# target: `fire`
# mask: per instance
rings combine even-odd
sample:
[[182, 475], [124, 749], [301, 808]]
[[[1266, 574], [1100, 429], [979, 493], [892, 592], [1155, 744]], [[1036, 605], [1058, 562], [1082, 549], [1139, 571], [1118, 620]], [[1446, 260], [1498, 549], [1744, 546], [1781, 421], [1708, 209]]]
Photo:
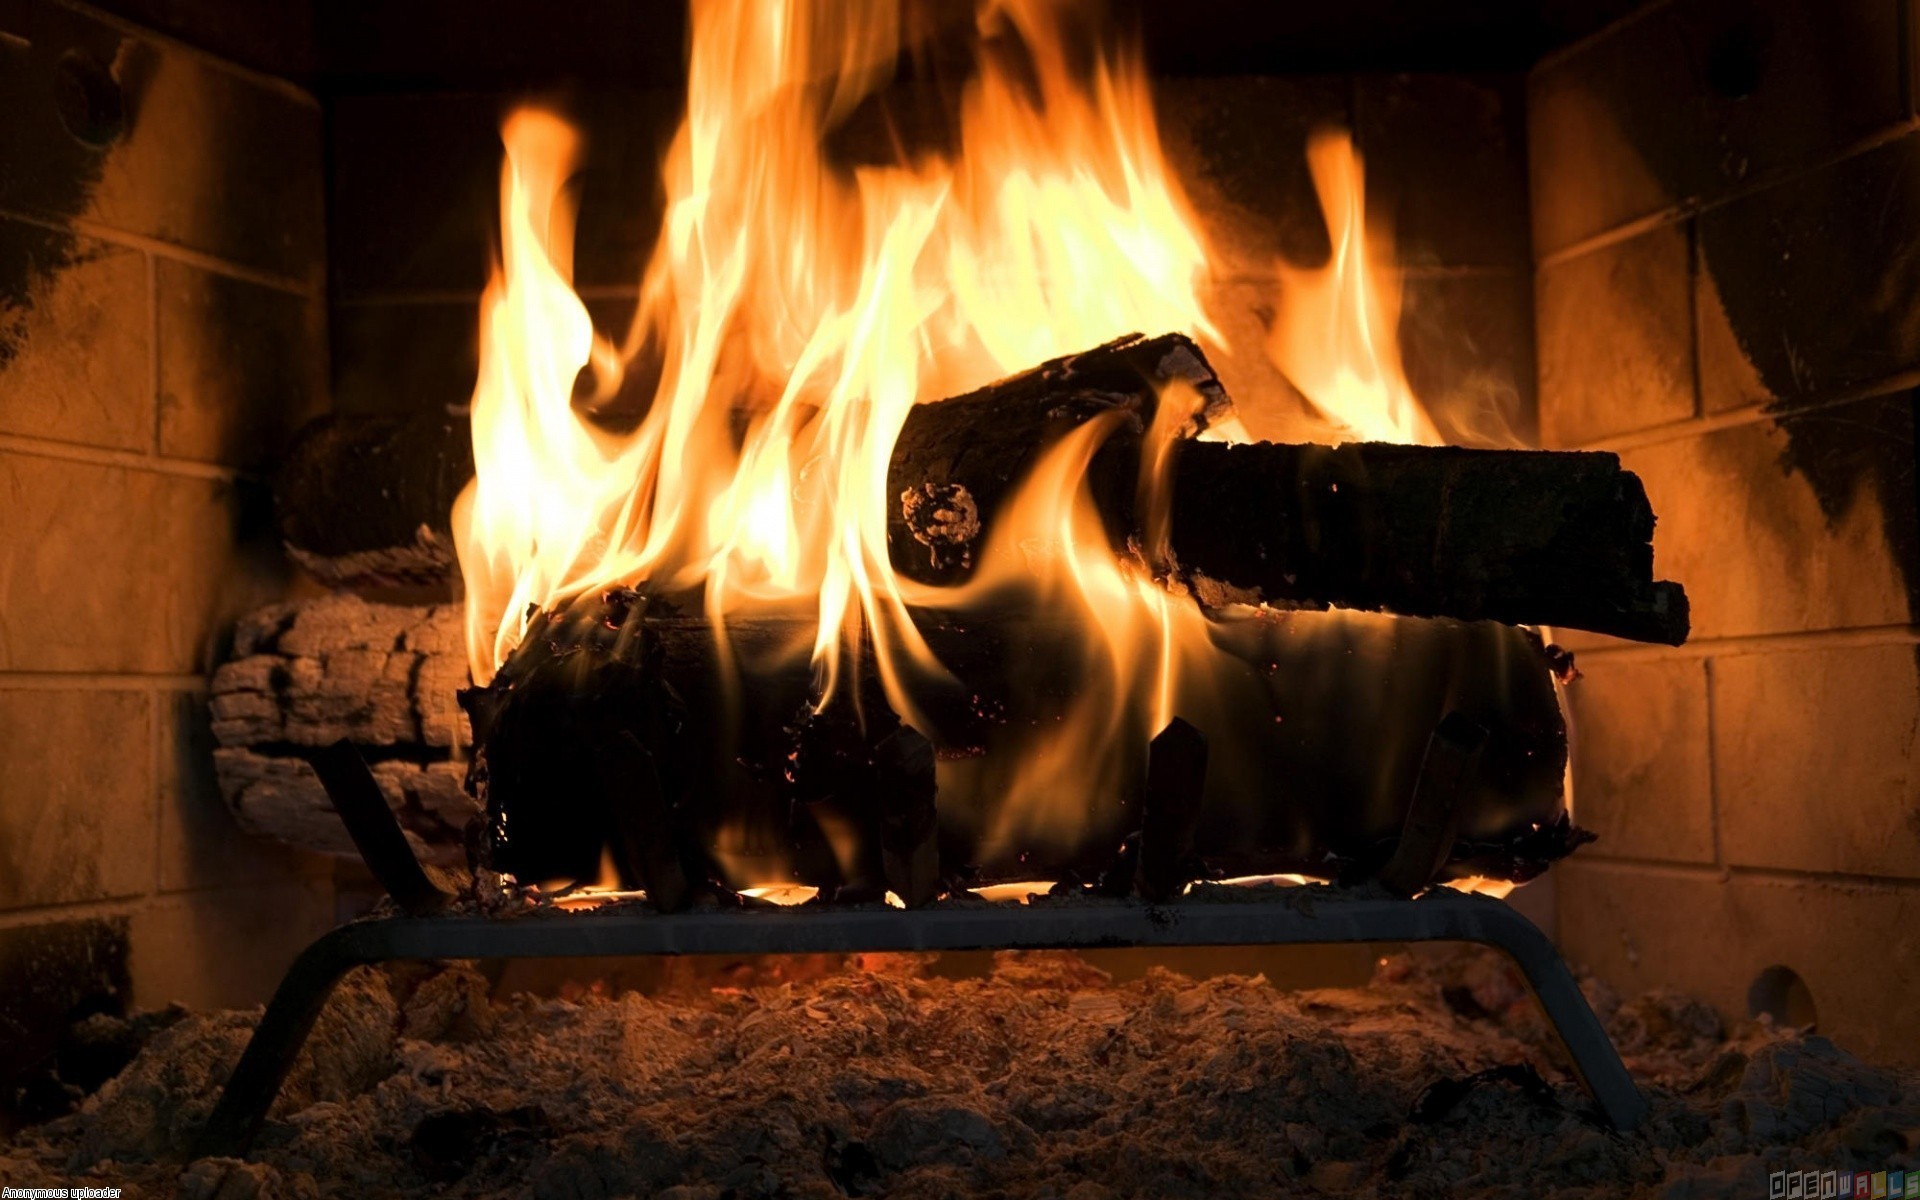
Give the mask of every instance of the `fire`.
[[1399, 276], [1368, 231], [1362, 161], [1346, 135], [1325, 130], [1311, 137], [1306, 156], [1326, 220], [1332, 249], [1326, 266], [1311, 271], [1280, 264], [1280, 311], [1266, 346], [1269, 357], [1322, 413], [1352, 430], [1362, 440], [1439, 445], [1441, 438], [1405, 378], [1396, 341], [1401, 297]]
[[[480, 369], [472, 402], [476, 477], [456, 507], [473, 679], [485, 684], [521, 640], [533, 612], [624, 583], [699, 596], [723, 645], [729, 621], [753, 613], [810, 613], [816, 704], [831, 702], [866, 645], [893, 710], [913, 722], [917, 695], [945, 677], [910, 616], [916, 606], [965, 611], [1015, 594], [1084, 630], [1087, 686], [1072, 711], [999, 780], [1007, 793], [988, 840], [1067, 836], [1080, 798], [1105, 786], [1173, 714], [1181, 678], [1207, 669], [1210, 617], [1154, 578], [1165, 551], [1167, 452], [1190, 398], [1171, 388], [1148, 439], [1139, 487], [1147, 534], [1138, 559], [1115, 555], [1080, 487], [1087, 464], [1112, 426], [1095, 420], [1054, 446], [995, 525], [974, 578], [960, 588], [933, 589], [894, 576], [886, 542], [888, 456], [909, 409], [1136, 330], [1185, 333], [1217, 347], [1222, 341], [1204, 306], [1209, 256], [1197, 222], [1162, 157], [1143, 65], [1127, 47], [1103, 43], [1086, 62], [1065, 30], [1066, 6], [1041, 0], [979, 0], [976, 71], [961, 95], [952, 150], [850, 169], [831, 161], [827, 139], [888, 81], [915, 34], [896, 0], [694, 0], [686, 114], [664, 162], [667, 214], [638, 289], [638, 316], [620, 343], [596, 331], [572, 283], [573, 211], [565, 189], [584, 152], [578, 133], [552, 111], [524, 108], [504, 122], [500, 258], [482, 304]], [[1363, 438], [1437, 442], [1397, 363], [1398, 277], [1367, 235], [1360, 161], [1343, 133], [1315, 138], [1309, 153], [1334, 248], [1324, 268], [1280, 267], [1271, 356], [1316, 406]], [[638, 423], [611, 418], [606, 402], [639, 387], [652, 397]]]

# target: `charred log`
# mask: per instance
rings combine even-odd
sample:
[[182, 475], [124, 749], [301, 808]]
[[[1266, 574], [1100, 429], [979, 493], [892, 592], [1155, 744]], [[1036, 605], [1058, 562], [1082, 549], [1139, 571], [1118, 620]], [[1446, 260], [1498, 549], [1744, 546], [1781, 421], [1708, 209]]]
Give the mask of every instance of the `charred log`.
[[[1162, 562], [1209, 602], [1240, 600], [1578, 628], [1646, 641], [1679, 643], [1688, 633], [1687, 602], [1679, 585], [1653, 581], [1651, 539], [1655, 519], [1639, 481], [1611, 453], [1477, 450], [1364, 443], [1333, 447], [1279, 444], [1230, 445], [1193, 439], [1229, 415], [1232, 403], [1198, 347], [1180, 335], [1135, 336], [1047, 363], [966, 395], [911, 409], [893, 449], [888, 482], [890, 557], [901, 574], [936, 585], [966, 579], [998, 513], [1049, 445], [1092, 421], [1108, 426], [1086, 482], [1117, 549], [1140, 546], [1143, 533], [1137, 507], [1140, 448], [1169, 383], [1183, 383], [1172, 468], [1171, 562]], [[278, 490], [284, 540], [298, 561], [330, 584], [442, 582], [455, 574], [447, 512], [473, 470], [466, 418], [438, 415], [402, 423], [376, 418], [327, 418], [302, 437]]]
[[889, 477], [890, 560], [902, 574], [927, 583], [956, 583], [966, 578], [999, 510], [1044, 451], [1070, 430], [1097, 420], [1110, 425], [1088, 471], [1087, 486], [1117, 550], [1143, 543], [1138, 499], [1141, 446], [1167, 384], [1178, 380], [1191, 388], [1173, 456], [1168, 564], [1206, 602], [1239, 600], [1569, 627], [1675, 645], [1688, 633], [1687, 603], [1680, 585], [1652, 580], [1653, 513], [1639, 481], [1611, 453], [1485, 450], [1364, 443], [1332, 447], [1270, 443], [1238, 445], [1189, 439], [1226, 415], [1230, 404], [1199, 349], [1182, 336], [1126, 339], [1055, 361], [961, 397], [912, 409], [895, 444]]
[[1195, 876], [1194, 837], [1204, 797], [1208, 750], [1207, 738], [1191, 724], [1177, 717], [1150, 742], [1134, 891], [1150, 902], [1162, 902], [1176, 897]]
[[[1330, 877], [1401, 833], [1430, 732], [1447, 712], [1461, 710], [1490, 731], [1476, 771], [1460, 785], [1455, 839], [1481, 849], [1463, 856], [1451, 842], [1433, 864], [1444, 875], [1476, 874], [1518, 860], [1521, 838], [1560, 819], [1565, 738], [1549, 664], [1536, 638], [1498, 625], [1413, 621], [1348, 614], [1250, 612], [1215, 622], [1218, 664], [1176, 696], [1177, 709], [1209, 732], [1207, 755], [1163, 753], [1162, 783], [1138, 766], [1090, 786], [1070, 813], [1020, 810], [1015, 768], [1045, 746], [1090, 674], [1084, 632], [1058, 620], [1011, 614], [916, 613], [922, 636], [959, 685], [915, 694], [922, 710], [915, 724], [939, 754], [936, 858], [911, 814], [926, 811], [924, 776], [916, 798], [884, 782], [895, 723], [871, 665], [857, 667], [850, 692], [874, 723], [793, 721], [813, 697], [810, 614], [732, 623], [724, 647], [707, 621], [626, 592], [541, 618], [490, 686], [466, 694], [477, 746], [475, 780], [487, 802], [496, 866], [524, 878], [592, 875], [610, 832], [608, 811], [574, 766], [608, 719], [634, 730], [668, 770], [701, 782], [687, 793], [686, 835], [722, 880], [785, 878], [843, 897], [865, 895], [877, 877], [898, 893], [903, 850], [983, 882], [1111, 877], [1115, 852], [1148, 814], [1154, 844], [1127, 885], [1170, 895], [1197, 862], [1234, 875], [1285, 870]], [[663, 684], [684, 702], [685, 725], [676, 736], [651, 741], [638, 688]], [[1136, 730], [1143, 753], [1152, 730]]]
[[307, 427], [291, 451], [276, 483], [276, 503], [282, 540], [290, 556], [317, 579], [332, 586], [402, 586], [444, 583], [458, 574], [449, 520], [453, 502], [474, 472], [469, 420], [465, 415], [437, 411], [402, 421], [383, 417], [337, 415], [320, 418]]

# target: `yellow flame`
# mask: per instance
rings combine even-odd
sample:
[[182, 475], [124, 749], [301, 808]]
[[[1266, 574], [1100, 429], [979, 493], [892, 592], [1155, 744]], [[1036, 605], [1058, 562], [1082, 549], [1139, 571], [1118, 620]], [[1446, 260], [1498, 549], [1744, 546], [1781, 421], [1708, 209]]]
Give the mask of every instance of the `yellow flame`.
[[1332, 252], [1325, 266], [1308, 270], [1282, 263], [1279, 267], [1280, 304], [1267, 346], [1270, 359], [1317, 409], [1364, 440], [1438, 445], [1440, 437], [1404, 376], [1397, 340], [1402, 285], [1389, 256], [1369, 242], [1362, 159], [1344, 133], [1323, 130], [1310, 138], [1306, 155], [1328, 228]]
[[[1185, 386], [1170, 387], [1146, 436], [1138, 494], [1144, 539], [1137, 556], [1116, 556], [1082, 487], [1088, 464], [1114, 424], [1095, 420], [1052, 447], [995, 521], [974, 578], [961, 588], [931, 589], [894, 576], [886, 542], [888, 456], [910, 408], [1133, 331], [1180, 332], [1221, 345], [1202, 303], [1208, 256], [1194, 218], [1162, 159], [1145, 72], [1136, 55], [1111, 44], [1072, 56], [1066, 5], [1046, 0], [979, 0], [976, 69], [960, 96], [953, 150], [849, 169], [831, 159], [829, 137], [873, 100], [911, 38], [896, 0], [694, 0], [686, 113], [665, 159], [666, 214], [638, 289], [638, 315], [619, 346], [596, 332], [572, 283], [573, 208], [566, 187], [583, 154], [579, 136], [553, 112], [525, 108], [504, 122], [500, 259], [484, 298], [473, 419], [476, 477], [456, 506], [473, 678], [484, 684], [515, 649], [534, 613], [598, 588], [644, 581], [657, 590], [698, 590], [724, 647], [728, 620], [765, 607], [812, 609], [816, 702], [824, 705], [850, 668], [850, 647], [870, 644], [890, 704], [914, 721], [916, 689], [945, 676], [909, 616], [914, 604], [965, 610], [1009, 593], [1081, 630], [1089, 666], [1079, 699], [1038, 747], [1015, 764], [989, 840], [1071, 838], [1083, 799], [1139, 765], [1147, 740], [1172, 717], [1178, 678], [1212, 662], [1207, 616], [1165, 583], [1171, 447], [1198, 399]], [[1397, 363], [1398, 277], [1366, 240], [1361, 165], [1344, 133], [1314, 138], [1309, 154], [1335, 248], [1325, 268], [1280, 270], [1281, 314], [1269, 352], [1320, 409], [1366, 438], [1437, 441]], [[610, 405], [638, 389], [649, 397], [642, 416], [614, 419]], [[1207, 436], [1243, 437], [1231, 418]]]

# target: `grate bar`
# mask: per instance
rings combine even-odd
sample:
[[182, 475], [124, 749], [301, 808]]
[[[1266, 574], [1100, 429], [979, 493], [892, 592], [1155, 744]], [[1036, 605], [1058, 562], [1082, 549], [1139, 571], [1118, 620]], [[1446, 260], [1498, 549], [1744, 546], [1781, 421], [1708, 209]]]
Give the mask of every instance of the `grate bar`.
[[1203, 886], [1178, 904], [1148, 905], [1136, 900], [1038, 897], [1024, 906], [945, 903], [906, 912], [880, 906], [660, 913], [635, 903], [582, 912], [540, 910], [508, 918], [458, 915], [384, 917], [349, 923], [317, 939], [288, 970], [201, 1136], [195, 1155], [237, 1157], [246, 1153], [336, 981], [353, 967], [391, 960], [675, 955], [1274, 945], [1465, 940], [1507, 952], [1524, 974], [1603, 1116], [1619, 1132], [1634, 1129], [1648, 1107], [1556, 948], [1536, 926], [1502, 901], [1438, 889], [1411, 900], [1321, 886], [1279, 888]]

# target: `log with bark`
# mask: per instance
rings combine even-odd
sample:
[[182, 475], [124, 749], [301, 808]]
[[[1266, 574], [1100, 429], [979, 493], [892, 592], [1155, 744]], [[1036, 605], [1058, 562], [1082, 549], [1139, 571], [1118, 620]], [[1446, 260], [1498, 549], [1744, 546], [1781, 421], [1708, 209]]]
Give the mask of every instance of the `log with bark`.
[[[1333, 447], [1268, 443], [1241, 445], [1195, 439], [1231, 411], [1231, 402], [1197, 346], [1182, 336], [1133, 337], [1056, 360], [970, 394], [912, 408], [893, 449], [888, 482], [890, 558], [901, 574], [928, 583], [956, 583], [968, 577], [995, 517], [1044, 450], [1070, 430], [1098, 421], [1106, 432], [1086, 482], [1116, 548], [1143, 547], [1148, 535], [1138, 508], [1139, 454], [1162, 389], [1175, 380], [1192, 390], [1171, 463], [1171, 515], [1164, 546], [1147, 547], [1157, 569], [1188, 584], [1205, 603], [1252, 601], [1292, 607], [1332, 607], [1579, 629], [1677, 645], [1688, 633], [1688, 605], [1680, 585], [1654, 581], [1651, 541], [1655, 519], [1640, 482], [1611, 453], [1484, 450], [1361, 443]], [[444, 516], [471, 465], [464, 418], [436, 418], [409, 425], [330, 426], [305, 439], [280, 488], [284, 537], [297, 558], [328, 580], [415, 580], [453, 571]]]
[[[617, 836], [624, 795], [601, 786], [591, 751], [614, 731], [634, 732], [654, 758], [676, 847], [698, 873], [732, 886], [781, 879], [862, 896], [885, 878], [886, 812], [908, 799], [880, 781], [881, 745], [902, 725], [888, 708], [869, 652], [858, 657], [845, 704], [812, 713], [811, 613], [731, 622], [724, 651], [710, 623], [662, 600], [619, 590], [542, 617], [490, 686], [464, 694], [473, 722], [476, 783], [487, 802], [494, 867], [524, 878], [593, 878]], [[1456, 852], [1437, 856], [1434, 874], [1528, 877], [1578, 843], [1561, 805], [1566, 746], [1550, 656], [1535, 635], [1497, 624], [1410, 620], [1361, 614], [1243, 610], [1215, 617], [1211, 656], [1177, 688], [1174, 711], [1207, 739], [1205, 778], [1148, 885], [1160, 896], [1177, 890], [1170, 872], [1197, 864], [1228, 874], [1368, 875], [1385, 863], [1404, 824], [1431, 732], [1452, 713], [1491, 731], [1471, 777], [1461, 782]], [[1019, 775], [1054, 752], [1063, 717], [1101, 670], [1086, 631], [1049, 614], [915, 612], [917, 628], [956, 682], [917, 691], [913, 726], [939, 750], [936, 796], [940, 869], [946, 881], [1096, 880], [1112, 866], [1115, 848], [1141, 829], [1153, 734], [1143, 710], [1123, 719], [1104, 755], [1068, 760], [1056, 781], [1021, 791]], [[730, 686], [727, 662], [738, 663], [745, 679]]]
[[[1271, 443], [1239, 444], [1182, 438], [1174, 443], [1171, 467], [1171, 517], [1162, 567], [1191, 585], [1204, 602], [1246, 601], [1572, 628], [1676, 645], [1686, 638], [1689, 609], [1681, 586], [1653, 580], [1653, 513], [1641, 484], [1611, 453], [1485, 450], [1359, 442], [1336, 447]], [[1047, 446], [1090, 420], [1111, 425], [1089, 468], [1086, 482], [1116, 548], [1141, 547], [1147, 535], [1138, 505], [1141, 448], [1164, 386], [1180, 380], [1198, 397], [1180, 432], [1200, 435], [1229, 411], [1231, 404], [1198, 348], [1181, 336], [1125, 339], [1053, 362], [961, 397], [912, 409], [892, 451], [888, 493], [901, 501], [889, 517], [890, 556], [897, 571], [927, 583], [954, 583], [966, 578], [998, 512]]]
[[[893, 725], [868, 656], [853, 680], [870, 717], [865, 731], [834, 713], [809, 719], [811, 616], [733, 622], [727, 647], [754, 682], [731, 693], [722, 681], [719, 643], [705, 619], [622, 593], [587, 598], [572, 615], [539, 626], [493, 686], [472, 700], [488, 753], [480, 778], [514, 838], [500, 863], [536, 878], [593, 876], [607, 847], [639, 883], [713, 875], [739, 880], [777, 870], [832, 890], [884, 883], [918, 901], [953, 879], [1098, 878], [1114, 846], [1138, 826], [1152, 729], [1129, 730], [1141, 753], [1123, 761], [1061, 834], [1045, 822], [1023, 834], [1006, 799], [1015, 759], [1041, 741], [1085, 682], [1088, 654], [1072, 627], [1038, 614], [917, 614], [931, 645], [963, 683], [924, 694], [940, 759], [933, 789], [893, 761], [920, 733]], [[1527, 875], [1555, 856], [1565, 736], [1549, 673], [1558, 665], [1529, 634], [1501, 626], [1312, 612], [1247, 613], [1216, 624], [1217, 669], [1181, 691], [1177, 711], [1211, 738], [1211, 760], [1193, 839], [1208, 866], [1233, 873], [1285, 869], [1326, 876], [1384, 863], [1415, 789], [1430, 732], [1447, 713], [1464, 712], [1493, 731], [1474, 782], [1466, 786], [1455, 854], [1440, 853], [1440, 874]], [[244, 828], [292, 844], [351, 858], [353, 848], [308, 759], [343, 736], [361, 749], [416, 849], [433, 864], [460, 865], [481, 804], [467, 791], [453, 697], [467, 676], [458, 608], [383, 605], [337, 596], [257, 611], [240, 624], [235, 657], [214, 674], [215, 758], [223, 793]], [[853, 828], [872, 835], [854, 854], [836, 858], [830, 834]], [[1017, 829], [979, 854], [1001, 825]], [[609, 772], [607, 745], [625, 751]]]
[[343, 738], [361, 748], [388, 803], [424, 859], [439, 865], [464, 864], [464, 831], [480, 810], [464, 786], [466, 769], [455, 748], [465, 726], [454, 697], [467, 680], [462, 615], [458, 606], [413, 607], [370, 603], [350, 595], [336, 595], [313, 601], [271, 606], [243, 617], [236, 630], [232, 658], [215, 671], [210, 688], [215, 765], [224, 798], [242, 827], [256, 834], [336, 856], [355, 857], [355, 849], [310, 763], [315, 753]]

